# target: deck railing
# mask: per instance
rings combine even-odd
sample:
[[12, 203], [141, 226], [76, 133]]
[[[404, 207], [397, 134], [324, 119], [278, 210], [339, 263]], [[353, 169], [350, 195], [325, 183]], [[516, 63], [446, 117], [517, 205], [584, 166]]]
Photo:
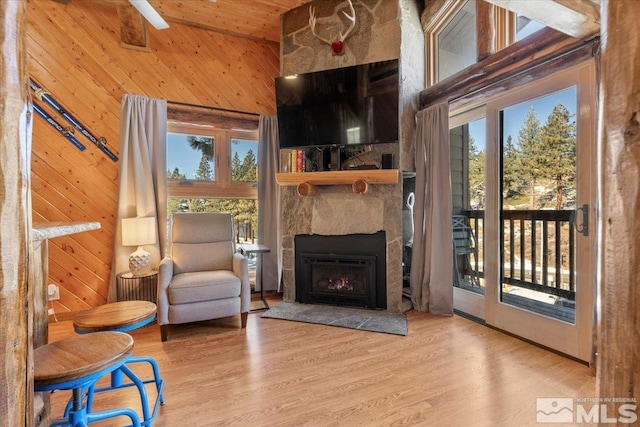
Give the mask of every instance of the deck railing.
[[[502, 249], [502, 283], [574, 300], [575, 296], [575, 232], [571, 222], [571, 210], [510, 210], [502, 212], [501, 238], [503, 242]], [[484, 210], [466, 210], [460, 213], [468, 216], [477, 241], [478, 249], [478, 256], [471, 259], [471, 268], [477, 272], [479, 277], [484, 277], [484, 241]]]

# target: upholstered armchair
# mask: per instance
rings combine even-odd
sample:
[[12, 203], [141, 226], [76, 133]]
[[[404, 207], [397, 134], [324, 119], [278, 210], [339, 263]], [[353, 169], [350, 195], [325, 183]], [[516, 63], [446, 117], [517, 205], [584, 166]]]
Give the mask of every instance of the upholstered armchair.
[[232, 316], [240, 314], [242, 328], [246, 327], [247, 316], [250, 309], [250, 289], [247, 259], [235, 251], [232, 215], [224, 213], [174, 213], [171, 220], [167, 256], [160, 262], [158, 282], [157, 320], [161, 328], [161, 341], [167, 340], [168, 325], [186, 323]]

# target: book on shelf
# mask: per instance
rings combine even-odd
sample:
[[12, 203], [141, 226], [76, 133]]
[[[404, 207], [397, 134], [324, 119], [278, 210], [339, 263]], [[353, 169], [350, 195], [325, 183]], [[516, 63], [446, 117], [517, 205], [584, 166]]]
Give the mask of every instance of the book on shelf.
[[297, 151], [298, 150], [294, 149], [290, 151], [289, 163], [290, 167], [289, 168], [290, 172], [297, 172]]
[[289, 154], [288, 161], [288, 171], [293, 173], [298, 172], [308, 172], [311, 168], [311, 163], [307, 157], [307, 154], [305, 150], [297, 149], [292, 149]]

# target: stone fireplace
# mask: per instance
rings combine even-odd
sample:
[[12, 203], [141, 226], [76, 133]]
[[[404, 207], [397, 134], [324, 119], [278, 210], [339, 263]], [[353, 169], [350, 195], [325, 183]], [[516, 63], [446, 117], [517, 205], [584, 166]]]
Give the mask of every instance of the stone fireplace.
[[297, 196], [295, 187], [281, 187], [282, 206], [283, 252], [283, 279], [284, 301], [298, 301], [296, 285], [300, 264], [296, 262], [296, 252], [300, 243], [299, 237], [312, 235], [341, 237], [340, 243], [325, 251], [345, 255], [353, 255], [353, 253], [338, 252], [351, 240], [356, 241], [356, 235], [377, 236], [378, 243], [384, 253], [380, 258], [385, 269], [379, 270], [377, 279], [384, 283], [383, 297], [376, 298], [376, 307], [384, 300], [388, 311], [398, 313], [402, 312], [402, 183], [389, 185], [373, 185], [367, 194], [358, 195], [353, 193], [349, 185], [322, 186], [314, 196], [304, 197]]
[[304, 303], [320, 303], [353, 306], [375, 309], [386, 309], [386, 244], [384, 231], [373, 234], [354, 234], [342, 236], [301, 235], [295, 236], [295, 258], [296, 262], [295, 277], [296, 301]]
[[[414, 0], [353, 0], [356, 16], [356, 25], [346, 41], [344, 55], [332, 55], [329, 49], [311, 34], [309, 26], [309, 6], [313, 5], [324, 31], [337, 31], [342, 28], [341, 11], [348, 11], [346, 0], [316, 0], [284, 14], [282, 18], [281, 63], [280, 75], [304, 73], [399, 58], [400, 64], [399, 142], [395, 144], [373, 144], [370, 151], [360, 155], [359, 160], [364, 163], [379, 164], [382, 154], [392, 154], [394, 159], [393, 168], [402, 171], [414, 171], [414, 148], [413, 143], [418, 94], [424, 87], [424, 35]], [[293, 302], [298, 300], [296, 283], [300, 266], [296, 262], [297, 235], [346, 236], [383, 234], [384, 271], [375, 278], [383, 281], [384, 290], [377, 289], [375, 306], [380, 308], [383, 300], [387, 312], [400, 313], [406, 310], [402, 300], [403, 276], [403, 186], [401, 178], [396, 184], [370, 185], [367, 194], [354, 194], [350, 185], [320, 186], [314, 196], [299, 197], [294, 186], [281, 187], [282, 254], [283, 268], [282, 282], [285, 301]]]

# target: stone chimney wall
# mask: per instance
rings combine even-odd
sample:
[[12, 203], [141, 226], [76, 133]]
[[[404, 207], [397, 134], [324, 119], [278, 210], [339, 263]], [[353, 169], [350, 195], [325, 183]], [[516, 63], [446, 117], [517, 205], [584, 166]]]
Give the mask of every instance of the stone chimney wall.
[[[361, 159], [368, 163], [380, 164], [382, 153], [391, 153], [394, 157], [394, 168], [409, 171], [413, 170], [414, 115], [417, 108], [417, 95], [424, 87], [424, 45], [417, 7], [414, 0], [353, 0], [356, 17], [356, 25], [345, 41], [344, 55], [333, 55], [330, 46], [312, 35], [309, 25], [309, 6], [314, 6], [317, 20], [316, 30], [324, 39], [336, 40], [340, 31], [344, 32], [350, 24], [342, 12], [350, 13], [349, 3], [344, 0], [317, 0], [284, 14], [282, 18], [281, 75], [298, 74], [400, 58], [400, 133], [398, 144], [373, 144], [370, 152], [361, 155]], [[387, 310], [396, 313], [402, 312], [403, 195], [402, 179], [398, 184], [371, 185], [368, 194], [354, 194], [350, 185], [321, 186], [315, 196], [301, 197], [297, 195], [295, 187], [282, 187], [283, 269], [284, 301], [295, 301], [294, 237], [298, 234], [345, 235], [355, 233], [374, 233], [383, 229], [386, 234], [387, 254]], [[420, 47], [416, 55], [409, 53], [406, 60], [400, 57], [402, 42]], [[405, 81], [410, 83], [407, 88], [403, 87]]]

